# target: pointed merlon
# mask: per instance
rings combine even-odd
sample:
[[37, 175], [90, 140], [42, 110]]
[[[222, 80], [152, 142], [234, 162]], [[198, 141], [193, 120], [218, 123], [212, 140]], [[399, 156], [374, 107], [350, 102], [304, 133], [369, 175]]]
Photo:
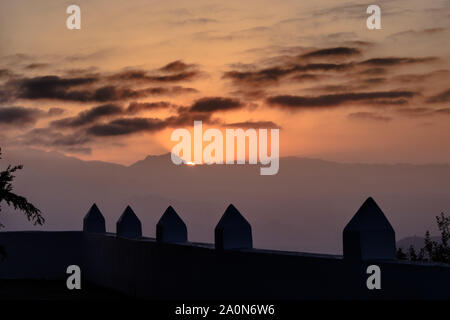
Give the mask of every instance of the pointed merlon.
[[163, 243], [183, 243], [187, 242], [187, 228], [184, 222], [172, 207], [173, 206], [169, 206], [159, 220], [156, 227], [156, 231], [157, 241]]
[[141, 223], [139, 219], [129, 205], [125, 210], [118, 220], [116, 224], [116, 232], [118, 237], [131, 238], [140, 238], [142, 235], [142, 228]]
[[230, 204], [215, 228], [215, 245], [216, 249], [250, 249], [253, 247], [252, 242], [252, 233], [251, 226], [247, 220], [242, 215], [232, 204]]
[[96, 233], [104, 233], [106, 232], [105, 223], [105, 219], [95, 203], [94, 203], [83, 219], [83, 231], [87, 232]]
[[374, 200], [370, 196], [363, 204], [356, 213], [344, 229], [343, 234], [343, 244], [344, 258], [348, 259], [367, 260], [379, 259], [384, 260], [391, 260], [395, 259], [396, 251], [395, 232], [387, 218]]

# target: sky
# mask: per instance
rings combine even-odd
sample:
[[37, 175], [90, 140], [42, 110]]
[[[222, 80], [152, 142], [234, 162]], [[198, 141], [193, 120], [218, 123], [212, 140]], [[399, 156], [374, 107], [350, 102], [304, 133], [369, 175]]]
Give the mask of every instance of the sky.
[[[0, 139], [2, 147], [35, 148], [55, 151], [87, 160], [99, 160], [130, 164], [149, 155], [169, 152], [175, 143], [170, 140], [171, 132], [178, 128], [192, 128], [194, 120], [202, 120], [205, 128], [280, 128], [280, 156], [312, 157], [345, 162], [388, 163], [450, 163], [450, 19], [450, 0], [414, 1], [395, 0], [374, 2], [317, 0], [313, 1], [268, 0], [230, 1], [193, 0], [189, 1], [49, 1], [0, 0]], [[73, 3], [81, 7], [81, 30], [66, 29], [66, 8]], [[371, 3], [381, 6], [381, 30], [368, 30], [366, 9]]]

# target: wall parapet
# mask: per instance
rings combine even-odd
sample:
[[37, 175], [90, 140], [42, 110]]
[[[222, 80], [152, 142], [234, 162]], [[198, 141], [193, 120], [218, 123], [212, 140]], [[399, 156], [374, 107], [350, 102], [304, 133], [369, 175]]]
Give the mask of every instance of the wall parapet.
[[[251, 226], [234, 206], [229, 206], [215, 229], [215, 244], [197, 243], [188, 242], [186, 225], [171, 206], [167, 209], [157, 224], [157, 238], [142, 237], [140, 220], [128, 206], [117, 224], [117, 233], [106, 233], [104, 227], [105, 220], [97, 206], [93, 205], [84, 218], [83, 231], [53, 232], [32, 231], [28, 232], [0, 232], [0, 242], [7, 248], [8, 258], [0, 264], [0, 278], [66, 278], [66, 267], [73, 264], [81, 266], [83, 279], [98, 285], [114, 289], [135, 297], [158, 299], [424, 299], [450, 299], [450, 266], [444, 264], [397, 261], [391, 251], [395, 249], [395, 234], [389, 222], [373, 199], [369, 198], [357, 212], [343, 232], [344, 256], [259, 249], [253, 248]], [[377, 265], [381, 271], [382, 290], [369, 290], [366, 285], [368, 265]], [[388, 239], [379, 243], [380, 236]]]

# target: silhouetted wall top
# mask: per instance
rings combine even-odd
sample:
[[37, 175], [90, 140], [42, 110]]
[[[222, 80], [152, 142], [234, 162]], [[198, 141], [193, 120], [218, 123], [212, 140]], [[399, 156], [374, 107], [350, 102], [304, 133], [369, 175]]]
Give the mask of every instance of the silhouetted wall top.
[[104, 233], [106, 232], [105, 223], [105, 219], [95, 203], [91, 206], [91, 207], [87, 214], [85, 216], [83, 220], [83, 231], [87, 232], [100, 233]]
[[366, 230], [384, 230], [388, 229], [394, 231], [390, 223], [383, 212], [377, 204], [372, 197], [369, 197], [362, 205], [346, 226], [344, 230], [359, 230], [357, 231]]
[[184, 222], [172, 207], [173, 206], [169, 206], [161, 217], [157, 224], [156, 229], [157, 241], [167, 243], [183, 243], [187, 241], [187, 228]]
[[[64, 232], [0, 232], [0, 243], [14, 249], [0, 265], [0, 278], [47, 279], [61, 279], [66, 277], [67, 266], [72, 264], [81, 265], [84, 279], [103, 287], [109, 287], [133, 296], [145, 298], [178, 300], [195, 299], [309, 299], [424, 299], [449, 299], [450, 267], [442, 264], [428, 264], [400, 261], [382, 261], [395, 258], [395, 233], [384, 214], [372, 198], [368, 198], [344, 229], [344, 258], [332, 255], [252, 249], [252, 232], [250, 224], [232, 204], [228, 207], [215, 228], [215, 250], [208, 244], [193, 243], [189, 244], [160, 245], [153, 239], [141, 238], [141, 223], [131, 208], [127, 207], [117, 222], [117, 236], [105, 232], [105, 220], [95, 204], [91, 208], [84, 218], [84, 231], [102, 231], [103, 234], [76, 231]], [[187, 227], [172, 207], [168, 207], [157, 224], [157, 240], [164, 242], [187, 240]], [[382, 271], [382, 290], [369, 290], [367, 267], [375, 263]], [[233, 249], [241, 250], [245, 252], [232, 252]]]
[[343, 234], [343, 240], [344, 258], [349, 258], [366, 260], [375, 259], [395, 259], [396, 248], [395, 239], [395, 232], [387, 218], [374, 200], [370, 196], [363, 204], [356, 213], [344, 229]]
[[118, 220], [116, 224], [116, 230], [117, 236], [121, 237], [132, 238], [138, 238], [142, 237], [142, 228], [141, 223], [139, 219], [129, 205], [125, 210]]
[[247, 220], [242, 215], [232, 204], [230, 204], [218, 223], [215, 229], [215, 245], [217, 249], [249, 249], [253, 247], [252, 242], [252, 233], [251, 226]]

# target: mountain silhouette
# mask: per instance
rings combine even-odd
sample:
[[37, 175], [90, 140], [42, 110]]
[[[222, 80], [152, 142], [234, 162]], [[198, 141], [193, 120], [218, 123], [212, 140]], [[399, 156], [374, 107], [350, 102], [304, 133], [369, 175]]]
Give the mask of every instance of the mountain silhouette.
[[[397, 248], [401, 248], [406, 253], [410, 246], [414, 247], [416, 251], [421, 249], [424, 248], [424, 244], [425, 238], [420, 236], [409, 236], [411, 237], [406, 237], [401, 239], [397, 241]], [[434, 241], [439, 242], [441, 241], [441, 237], [440, 236], [430, 237]]]
[[[16, 178], [16, 190], [38, 206], [46, 217], [46, 224], [38, 230], [81, 230], [84, 216], [93, 203], [97, 204], [105, 217], [107, 231], [115, 233], [117, 221], [128, 203], [142, 222], [142, 235], [156, 237], [156, 224], [170, 204], [186, 224], [189, 240], [214, 243], [214, 228], [229, 204], [233, 203], [246, 218], [252, 227], [253, 247], [258, 248], [290, 250], [325, 253], [342, 253], [342, 231], [357, 210], [369, 195], [375, 198], [395, 230], [397, 240], [412, 234], [424, 234], [428, 228], [432, 234], [437, 234], [434, 216], [450, 208], [450, 199], [444, 191], [450, 188], [450, 165], [372, 164], [348, 164], [314, 159], [290, 157], [281, 158], [279, 174], [271, 176], [260, 176], [259, 165], [173, 165], [169, 154], [148, 157], [129, 166], [99, 161], [84, 161], [54, 152], [47, 152], [30, 149], [5, 149], [3, 163], [24, 163], [24, 170]], [[6, 230], [26, 230], [33, 229], [22, 216], [6, 208], [1, 220], [6, 226]]]

